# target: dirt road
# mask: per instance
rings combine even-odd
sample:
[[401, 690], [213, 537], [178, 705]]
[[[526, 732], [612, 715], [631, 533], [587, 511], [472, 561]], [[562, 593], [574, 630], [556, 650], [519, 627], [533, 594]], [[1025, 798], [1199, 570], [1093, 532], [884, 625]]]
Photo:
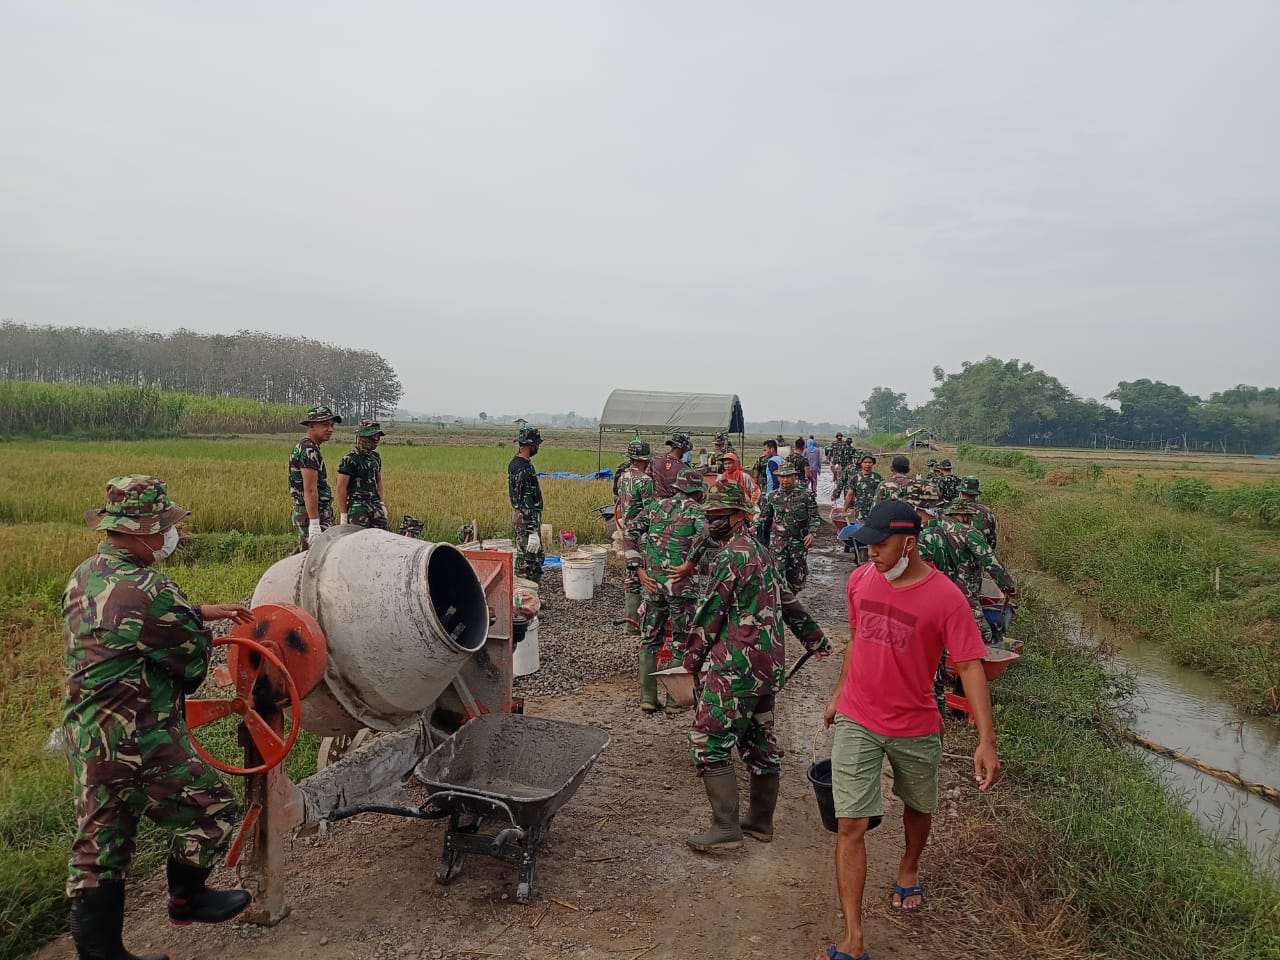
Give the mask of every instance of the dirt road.
[[[132, 887], [126, 941], [134, 951], [164, 950], [176, 959], [211, 960], [244, 957], [284, 960], [533, 958], [818, 957], [841, 928], [832, 871], [833, 836], [822, 828], [806, 775], [813, 737], [840, 664], [836, 655], [821, 664], [810, 661], [779, 699], [778, 734], [787, 756], [773, 843], [746, 842], [744, 849], [721, 856], [697, 855], [683, 843], [685, 834], [703, 829], [708, 815], [704, 792], [690, 765], [685, 732], [691, 715], [642, 715], [630, 676], [592, 684], [573, 697], [529, 700], [527, 713], [596, 725], [609, 731], [614, 739], [578, 794], [556, 817], [539, 860], [532, 901], [527, 907], [514, 903], [514, 871], [494, 859], [472, 856], [451, 886], [441, 886], [433, 879], [443, 843], [443, 825], [367, 814], [337, 825], [325, 837], [296, 841], [290, 852], [292, 914], [273, 929], [231, 923], [213, 928], [170, 926], [164, 918], [163, 878], [156, 875]], [[954, 951], [945, 929], [985, 923], [969, 889], [946, 875], [948, 842], [966, 823], [956, 806], [972, 811], [966, 764], [952, 759], [944, 765], [944, 802], [921, 874], [931, 893], [927, 911], [911, 918], [892, 915], [886, 907], [901, 850], [900, 807], [887, 793], [886, 825], [869, 835], [868, 946], [875, 958], [933, 957]], [[813, 576], [803, 596], [841, 651], [846, 635], [843, 588], [851, 564], [836, 546], [813, 553]], [[38, 954], [44, 960], [60, 960], [75, 954], [65, 938]], [[620, 635], [599, 638], [602, 644], [629, 643]], [[963, 753], [948, 731], [948, 751]], [[799, 644], [790, 642], [789, 658], [795, 660]], [[572, 616], [563, 606], [553, 615]]]

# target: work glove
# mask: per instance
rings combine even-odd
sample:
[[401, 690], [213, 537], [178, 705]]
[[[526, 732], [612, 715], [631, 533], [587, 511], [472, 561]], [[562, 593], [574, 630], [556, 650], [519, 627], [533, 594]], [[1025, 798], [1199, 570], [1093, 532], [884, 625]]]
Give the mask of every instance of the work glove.
[[533, 532], [529, 535], [528, 542], [528, 552], [535, 553], [542, 549], [542, 544], [539, 532]]
[[379, 501], [378, 505], [381, 513], [384, 519], [388, 516], [386, 506], [384, 501]]
[[340, 524], [344, 525], [348, 524], [349, 520], [349, 513], [340, 513]]
[[311, 519], [309, 522], [307, 539], [308, 545], [313, 544], [319, 538], [323, 531], [320, 519]]

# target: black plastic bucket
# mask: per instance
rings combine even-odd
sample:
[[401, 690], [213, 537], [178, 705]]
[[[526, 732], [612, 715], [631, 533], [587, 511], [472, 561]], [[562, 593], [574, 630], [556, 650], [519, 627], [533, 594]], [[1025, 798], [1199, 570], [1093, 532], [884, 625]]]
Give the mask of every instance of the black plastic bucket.
[[807, 778], [813, 788], [823, 825], [829, 831], [838, 832], [838, 822], [835, 811], [832, 782], [832, 760], [826, 759], [811, 765], [807, 773]]

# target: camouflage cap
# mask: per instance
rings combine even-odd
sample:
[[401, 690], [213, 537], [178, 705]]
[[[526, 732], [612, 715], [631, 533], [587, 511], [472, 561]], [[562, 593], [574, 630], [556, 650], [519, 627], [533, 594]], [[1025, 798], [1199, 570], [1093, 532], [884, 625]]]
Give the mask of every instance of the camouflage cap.
[[144, 536], [162, 532], [172, 526], [191, 512], [170, 501], [164, 482], [155, 477], [143, 475], [131, 475], [110, 479], [107, 484], [107, 507], [86, 512], [86, 522], [91, 529]]
[[674, 447], [683, 452], [692, 450], [692, 442], [690, 438], [687, 434], [680, 432], [676, 432], [666, 441], [666, 445]]
[[863, 452], [861, 456], [858, 459], [859, 464], [868, 459], [872, 461], [873, 465], [878, 462], [876, 457], [871, 452]]
[[373, 420], [367, 419], [362, 419], [357, 430], [357, 437], [377, 437], [384, 436], [385, 432], [381, 428], [379, 423]]
[[794, 466], [790, 464], [786, 464], [778, 469], [776, 475], [780, 478], [786, 476], [796, 476], [797, 472]]
[[937, 458], [930, 457], [926, 462], [926, 466], [930, 467], [934, 467], [938, 466], [938, 462]]
[[952, 462], [948, 459], [943, 459], [937, 464], [940, 469], [944, 469], [948, 470], [952, 469]]
[[930, 480], [918, 479], [908, 483], [903, 493], [903, 499], [914, 507], [933, 508], [941, 502], [941, 496], [937, 484]]
[[734, 482], [718, 483], [711, 488], [704, 503], [704, 511], [711, 512], [719, 510], [724, 511], [736, 511], [751, 512], [753, 508], [742, 485]]
[[537, 426], [524, 426], [519, 432], [515, 442], [520, 445], [532, 444], [535, 445], [540, 444], [544, 441]]
[[651, 459], [651, 448], [648, 442], [637, 438], [629, 443], [627, 449], [627, 454], [630, 459], [641, 459], [646, 460]]
[[715, 435], [714, 439], [714, 443], [727, 443], [729, 438], [727, 433], [723, 432], [720, 432]]
[[305, 417], [300, 423], [305, 426], [314, 423], [332, 422], [339, 425], [342, 421], [342, 417], [335, 415], [327, 405], [317, 405], [309, 408]]
[[967, 476], [961, 479], [961, 492], [968, 493], [976, 495], [980, 493], [980, 482], [978, 477], [974, 476]]

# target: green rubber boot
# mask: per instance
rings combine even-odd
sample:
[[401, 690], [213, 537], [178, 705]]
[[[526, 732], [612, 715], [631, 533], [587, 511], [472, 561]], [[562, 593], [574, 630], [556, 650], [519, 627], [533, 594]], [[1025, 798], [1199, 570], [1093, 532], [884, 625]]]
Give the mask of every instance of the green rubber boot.
[[654, 674], [657, 669], [657, 652], [642, 649], [639, 654], [639, 664], [641, 699], [641, 709], [646, 712], [654, 712], [658, 710], [657, 688], [658, 682]]
[[640, 594], [626, 593], [625, 598], [625, 617], [629, 622], [626, 626], [626, 635], [638, 636], [640, 632], [639, 621], [639, 610], [641, 603]]
[[773, 817], [777, 802], [780, 782], [780, 773], [760, 775], [752, 773], [750, 777], [750, 800], [747, 814], [742, 820], [741, 826], [743, 833], [761, 842], [771, 842], [773, 835]]
[[737, 781], [732, 762], [703, 772], [703, 781], [711, 808], [712, 820], [710, 828], [704, 833], [687, 837], [685, 843], [698, 852], [715, 852], [740, 848], [743, 843], [743, 835], [739, 820], [739, 798]]

